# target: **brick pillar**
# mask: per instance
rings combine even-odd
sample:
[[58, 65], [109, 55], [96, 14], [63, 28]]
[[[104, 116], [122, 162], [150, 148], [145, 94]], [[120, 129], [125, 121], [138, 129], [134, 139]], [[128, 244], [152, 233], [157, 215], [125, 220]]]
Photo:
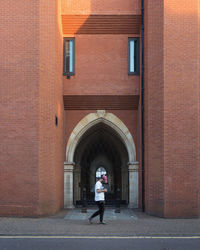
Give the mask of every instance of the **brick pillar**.
[[144, 52], [145, 58], [145, 145], [145, 202], [146, 212], [154, 215], [166, 217], [188, 218], [198, 216], [198, 206], [199, 184], [198, 176], [199, 170], [199, 79], [199, 19], [198, 14], [199, 4], [199, 0], [167, 0], [165, 1], [145, 0], [145, 48]]
[[148, 0], [145, 0], [144, 13], [144, 58], [145, 63], [144, 68], [145, 68], [144, 75], [144, 112], [145, 132], [144, 136], [145, 144], [145, 197], [145, 210], [147, 213], [163, 217], [164, 191], [164, 143], [164, 119], [163, 115], [164, 107], [164, 76], [163, 53], [163, 38], [164, 12], [163, 1]]

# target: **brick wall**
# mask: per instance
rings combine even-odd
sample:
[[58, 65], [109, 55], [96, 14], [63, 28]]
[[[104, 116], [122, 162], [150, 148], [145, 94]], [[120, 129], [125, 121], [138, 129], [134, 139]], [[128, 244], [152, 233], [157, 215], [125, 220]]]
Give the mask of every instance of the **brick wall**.
[[198, 193], [199, 189], [198, 174], [199, 155], [198, 132], [198, 115], [199, 95], [198, 91], [199, 87], [198, 58], [198, 4], [198, 0], [185, 1], [176, 1], [168, 0], [165, 4], [165, 12], [164, 57], [165, 105], [164, 103], [165, 125], [164, 135], [165, 142], [165, 215], [169, 217], [188, 217], [197, 216], [198, 212]]
[[[63, 93], [62, 78], [62, 38], [60, 22], [60, 1], [44, 0], [40, 0], [40, 7], [39, 11], [40, 15], [39, 29], [40, 35], [39, 45], [40, 49], [39, 70], [39, 87], [40, 85], [39, 94], [39, 209], [38, 213], [41, 214], [53, 213], [58, 210], [63, 206], [63, 164], [64, 160], [63, 137], [63, 104], [62, 97]], [[58, 126], [55, 125], [55, 116], [58, 116]]]
[[139, 76], [134, 76], [128, 75], [128, 35], [75, 35], [75, 75], [68, 79], [64, 78], [64, 95], [112, 95], [137, 95], [139, 87]]
[[88, 14], [137, 14], [141, 12], [141, 7], [140, 0], [124, 0], [123, 2], [120, 0], [109, 0], [111, 1], [103, 0], [76, 0], [70, 1], [62, 0], [62, 14], [77, 14], [75, 15], [83, 14], [81, 15]]
[[163, 51], [163, 1], [154, 1], [145, 1], [145, 49], [145, 98], [144, 102], [145, 108], [144, 112], [145, 118], [145, 190], [146, 196], [145, 203], [146, 211], [152, 214], [163, 216], [164, 200], [164, 190], [163, 186], [164, 178], [164, 168], [163, 164], [164, 158], [164, 119], [163, 115], [164, 105], [164, 92]]
[[[62, 95], [63, 91], [62, 82], [62, 50], [61, 27], [58, 14], [60, 10], [57, 8], [61, 1], [39, 1], [23, 0], [17, 1], [10, 0], [1, 2], [1, 20], [0, 24], [1, 28], [0, 75], [1, 82], [0, 87], [0, 102], [1, 124], [0, 139], [1, 143], [0, 150], [0, 215], [18, 215], [29, 216], [47, 213], [52, 213], [59, 209], [63, 206], [63, 163], [64, 159], [63, 140], [63, 108]], [[58, 115], [58, 127], [55, 126], [55, 115]]]
[[[0, 146], [0, 215], [18, 215], [29, 216], [53, 213], [63, 207], [63, 170], [64, 152], [66, 148], [67, 139], [74, 127], [84, 116], [93, 111], [87, 110], [67, 110], [63, 119], [62, 52], [62, 39], [61, 14], [140, 14], [140, 1], [125, 0], [122, 5], [120, 0], [104, 1], [74, 1], [72, 6], [68, 6], [69, 2], [62, 0], [62, 9], [60, 9], [60, 0], [25, 0], [9, 0], [0, 2], [1, 12], [0, 32], [1, 40], [0, 63], [0, 111], [1, 115]], [[145, 190], [146, 212], [154, 215], [168, 217], [194, 217], [200, 214], [200, 199], [199, 130], [200, 38], [200, 4], [198, 0], [169, 0], [165, 1], [145, 0]], [[139, 95], [139, 76], [127, 76], [127, 39], [129, 35], [117, 35], [117, 42], [115, 35], [76, 35], [76, 69], [77, 75], [69, 80], [64, 79], [64, 95]], [[138, 114], [136, 110], [109, 110], [122, 120], [130, 130], [139, 151], [138, 126], [137, 122]], [[58, 126], [55, 125], [55, 116], [58, 116]], [[63, 120], [65, 120], [65, 129], [63, 129]], [[62, 141], [65, 133], [65, 142]]]
[[0, 214], [3, 215], [17, 214], [22, 215], [35, 215], [38, 202], [38, 108], [38, 98], [39, 90], [38, 86], [39, 82], [38, 67], [39, 54], [38, 43], [39, 39], [38, 26], [38, 1], [34, 1], [30, 0], [22, 1], [7, 0], [0, 3], [1, 14], [0, 17], [0, 35], [1, 39], [0, 60], [0, 112], [1, 116], [0, 129]]
[[199, 193], [198, 172], [199, 147], [198, 138], [198, 113], [199, 99], [198, 90], [199, 86], [198, 63], [198, 44], [199, 40], [198, 33], [198, 1], [178, 1], [167, 0], [155, 4], [155, 1], [146, 1], [146, 18], [145, 22], [146, 26], [145, 57], [146, 62], [145, 79], [145, 142], [146, 196], [146, 209], [148, 213], [166, 217], [194, 217], [198, 215], [198, 197]]
[[[68, 31], [64, 29], [64, 36], [75, 37], [75, 75], [68, 79], [64, 78], [64, 95], [131, 95], [138, 94], [139, 80], [139, 76], [132, 76], [128, 75], [128, 37], [140, 37], [140, 15], [141, 13], [139, 0], [125, 0], [122, 5], [121, 0], [104, 1], [78, 0], [68, 1], [62, 0], [62, 15], [73, 16], [75, 21], [73, 28], [76, 26], [76, 32], [72, 34], [69, 26]], [[103, 23], [111, 23], [107, 26], [101, 25], [95, 28], [93, 24], [99, 20], [99, 15], [112, 15], [109, 19], [104, 21]], [[115, 27], [116, 20], [112, 22], [112, 18], [118, 17], [119, 21], [123, 14], [123, 16], [127, 17], [123, 27]], [[136, 26], [136, 34], [132, 33], [130, 27], [134, 27]], [[137, 17], [135, 23], [132, 21], [127, 21], [127, 20]], [[123, 32], [128, 29], [131, 33]], [[76, 34], [79, 32], [83, 32], [85, 34]], [[63, 26], [65, 26], [65, 21], [63, 21]], [[101, 18], [105, 18], [105, 16], [101, 16]], [[84, 28], [84, 32], [80, 30]]]

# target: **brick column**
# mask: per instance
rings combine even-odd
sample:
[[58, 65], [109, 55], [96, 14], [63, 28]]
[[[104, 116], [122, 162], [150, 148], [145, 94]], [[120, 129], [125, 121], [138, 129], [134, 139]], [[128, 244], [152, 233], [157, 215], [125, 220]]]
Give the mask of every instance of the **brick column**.
[[138, 174], [139, 162], [131, 162], [133, 163], [128, 163], [129, 179], [129, 208], [138, 208]]
[[64, 164], [64, 208], [74, 208], [73, 201], [73, 177], [74, 163], [70, 163], [66, 162]]
[[145, 6], [144, 50], [145, 62], [144, 79], [145, 129], [144, 161], [145, 163], [145, 211], [149, 214], [167, 218], [190, 218], [198, 216], [198, 203], [199, 181], [198, 177], [199, 171], [199, 77], [198, 69], [199, 59], [199, 38], [198, 34], [199, 30], [199, 20], [198, 16], [199, 0], [165, 0], [157, 1], [156, 5], [154, 0], [144, 0]]

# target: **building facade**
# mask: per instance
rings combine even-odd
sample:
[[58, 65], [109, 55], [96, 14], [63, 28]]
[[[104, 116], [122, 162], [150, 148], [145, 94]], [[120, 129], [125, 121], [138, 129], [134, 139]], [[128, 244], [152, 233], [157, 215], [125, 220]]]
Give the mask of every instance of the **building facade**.
[[56, 0], [8, 0], [1, 3], [0, 37], [1, 41], [0, 56], [0, 110], [1, 116], [0, 129], [0, 215], [38, 216], [52, 214], [63, 208], [72, 208], [81, 204], [82, 192], [86, 190], [87, 201], [91, 204], [93, 197], [93, 188], [96, 176], [102, 172], [106, 172], [109, 184], [107, 198], [108, 205], [114, 203], [116, 192], [120, 193], [121, 203], [133, 208], [142, 208], [147, 214], [168, 218], [191, 218], [200, 216], [199, 109], [200, 61], [200, 4], [197, 0]]

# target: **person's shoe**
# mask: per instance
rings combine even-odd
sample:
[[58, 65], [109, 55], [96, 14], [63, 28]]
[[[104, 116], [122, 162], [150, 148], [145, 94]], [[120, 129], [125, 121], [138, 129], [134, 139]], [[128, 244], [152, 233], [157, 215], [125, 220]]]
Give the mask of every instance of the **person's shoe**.
[[103, 221], [101, 222], [99, 223], [105, 225], [107, 224], [107, 223]]
[[88, 221], [91, 225], [92, 223], [92, 218], [90, 218], [92, 217], [88, 218]]

